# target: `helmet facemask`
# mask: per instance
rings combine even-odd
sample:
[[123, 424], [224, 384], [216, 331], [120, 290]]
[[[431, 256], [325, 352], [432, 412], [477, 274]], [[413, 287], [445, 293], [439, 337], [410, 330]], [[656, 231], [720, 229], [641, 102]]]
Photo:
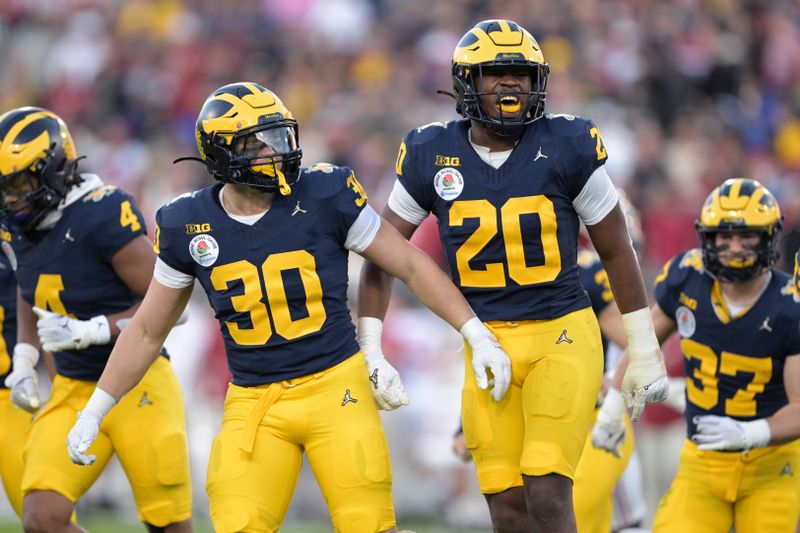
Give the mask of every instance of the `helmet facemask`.
[[[737, 283], [752, 280], [769, 268], [777, 261], [779, 254], [777, 247], [781, 225], [779, 223], [772, 227], [764, 229], [725, 227], [710, 229], [703, 228], [698, 223], [697, 230], [701, 243], [703, 260], [705, 269], [715, 277], [724, 281]], [[727, 260], [727, 266], [723, 263], [721, 257], [728, 249], [728, 245], [717, 246], [717, 236], [721, 233], [753, 233], [759, 236], [758, 244], [746, 247], [746, 253], [734, 255]]]
[[[549, 65], [523, 60], [497, 60], [469, 66], [465, 65], [453, 64], [452, 75], [457, 104], [456, 109], [462, 116], [481, 123], [494, 133], [504, 137], [519, 137], [527, 124], [532, 123], [543, 115], [546, 98], [546, 88], [549, 75]], [[519, 91], [489, 90], [483, 86], [484, 75], [499, 75], [509, 71], [527, 71], [531, 84], [530, 90], [526, 92]], [[499, 115], [488, 112], [481, 101], [481, 96], [493, 96], [498, 103], [497, 108]], [[512, 99], [508, 106], [502, 104], [504, 97]], [[522, 113], [518, 115], [513, 103], [522, 108]], [[508, 108], [509, 116], [504, 116], [504, 108]]]
[[287, 187], [297, 181], [302, 153], [299, 148], [297, 124], [292, 120], [283, 120], [242, 131], [233, 136], [232, 147], [237, 161], [244, 161], [245, 167], [242, 176], [246, 179], [240, 182], [232, 177], [232, 181], [267, 191], [279, 191], [283, 194], [288, 194]]
[[290, 186], [298, 181], [302, 151], [299, 147], [299, 139], [297, 123], [292, 119], [282, 119], [241, 130], [233, 134], [225, 132], [214, 132], [201, 138], [206, 164], [213, 176], [223, 182], [249, 186], [264, 192], [273, 192], [278, 191], [288, 195]]

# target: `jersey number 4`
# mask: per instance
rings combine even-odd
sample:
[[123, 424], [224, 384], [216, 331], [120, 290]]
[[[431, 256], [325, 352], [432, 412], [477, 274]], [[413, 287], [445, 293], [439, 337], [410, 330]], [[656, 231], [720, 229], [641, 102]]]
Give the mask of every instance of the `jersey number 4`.
[[[231, 297], [232, 306], [235, 311], [249, 314], [252, 328], [245, 328], [234, 322], [224, 322], [231, 336], [236, 343], [243, 346], [265, 345], [273, 333], [267, 307], [263, 302], [262, 279], [265, 288], [274, 327], [274, 332], [286, 339], [292, 339], [320, 330], [326, 319], [326, 312], [322, 302], [322, 289], [320, 280], [316, 272], [315, 258], [307, 251], [298, 250], [270, 255], [260, 268], [246, 260], [242, 260], [215, 267], [211, 274], [210, 279], [216, 291], [225, 291], [231, 282], [241, 280], [244, 290], [243, 294]], [[297, 270], [300, 276], [306, 296], [307, 316], [293, 321], [290, 313], [286, 291], [283, 284], [282, 271]]]
[[[553, 281], [561, 271], [561, 258], [557, 236], [557, 221], [553, 202], [544, 195], [509, 198], [500, 209], [499, 219], [506, 255], [506, 264], [500, 262], [486, 263], [484, 268], [480, 270], [471, 267], [470, 262], [498, 233], [498, 209], [486, 200], [455, 201], [451, 206], [449, 213], [449, 226], [462, 226], [465, 219], [476, 218], [480, 221], [477, 230], [456, 250], [456, 260], [461, 287], [506, 287], [506, 267], [510, 278], [520, 285], [529, 285]], [[526, 261], [522, 234], [521, 219], [522, 215], [538, 215], [541, 229], [540, 238], [544, 260], [543, 264], [529, 266]]]

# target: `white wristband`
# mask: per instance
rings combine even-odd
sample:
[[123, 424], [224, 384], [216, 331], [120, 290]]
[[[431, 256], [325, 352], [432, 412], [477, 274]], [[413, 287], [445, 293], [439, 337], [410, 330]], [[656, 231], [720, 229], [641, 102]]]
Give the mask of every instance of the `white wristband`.
[[477, 316], [475, 316], [462, 325], [459, 331], [472, 348], [477, 343], [486, 338], [492, 338], [493, 334]]
[[766, 419], [758, 419], [753, 421], [740, 423], [744, 432], [744, 439], [747, 444], [747, 448], [753, 448], [764, 447], [768, 445], [771, 438], [771, 430]]
[[82, 412], [82, 415], [94, 418], [99, 424], [112, 408], [116, 405], [117, 401], [108, 393], [97, 386]]
[[88, 322], [92, 323], [93, 327], [91, 330], [91, 344], [100, 345], [107, 344], [110, 342], [111, 338], [110, 326], [107, 317], [104, 315], [99, 315], [91, 318]]
[[622, 314], [623, 325], [625, 330], [628, 341], [629, 354], [650, 353], [658, 351], [660, 347], [654, 329], [650, 308], [646, 307], [633, 312]]
[[382, 353], [382, 347], [381, 342], [383, 321], [374, 317], [358, 317], [357, 340], [360, 347], [366, 358], [369, 360]]
[[39, 349], [28, 343], [17, 343], [14, 348], [13, 353], [13, 364], [15, 368], [20, 368], [25, 367], [30, 368], [34, 368], [38, 362], [39, 358]]

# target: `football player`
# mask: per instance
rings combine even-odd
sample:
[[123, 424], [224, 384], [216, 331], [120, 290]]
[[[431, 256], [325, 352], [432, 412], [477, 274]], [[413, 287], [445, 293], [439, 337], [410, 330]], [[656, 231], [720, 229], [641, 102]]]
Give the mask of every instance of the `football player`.
[[4, 383], [13, 372], [11, 355], [16, 342], [16, 310], [17, 288], [16, 279], [14, 274], [15, 260], [8, 244], [12, 235], [6, 230], [0, 227], [0, 241], [4, 253], [0, 254], [0, 455], [3, 459], [0, 463], [0, 476], [8, 499], [17, 515], [22, 519], [22, 500], [21, 483], [23, 468], [23, 451], [26, 433], [31, 422], [32, 414], [18, 408], [10, 401], [11, 391]]
[[[408, 238], [431, 211], [436, 217], [453, 278], [482, 321], [494, 332], [512, 359], [512, 384], [505, 399], [497, 404], [474, 386], [469, 363], [462, 398], [462, 417], [466, 439], [476, 466], [479, 486], [488, 501], [495, 531], [543, 530], [575, 531], [571, 482], [591, 424], [603, 370], [602, 346], [597, 322], [579, 279], [576, 257], [579, 221], [583, 221], [602, 260], [621, 312], [635, 363], [628, 371], [625, 393], [638, 415], [646, 402], [663, 399], [666, 393], [666, 371], [653, 330], [644, 285], [615, 191], [604, 165], [608, 156], [598, 129], [591, 121], [569, 115], [544, 115], [548, 69], [537, 41], [523, 28], [510, 20], [486, 20], [469, 30], [457, 45], [451, 62], [456, 109], [466, 120], [430, 124], [412, 130], [402, 142], [396, 164], [397, 179], [383, 216]], [[360, 324], [375, 331], [368, 338], [377, 338], [391, 292], [388, 277], [372, 264], [364, 267], [359, 306]]]
[[[29, 531], [82, 531], [71, 519], [75, 504], [98, 477], [115, 452], [130, 481], [140, 518], [151, 531], [190, 531], [191, 501], [184, 409], [177, 379], [166, 357], [155, 358], [140, 386], [122, 401], [119, 409], [103, 423], [95, 449], [97, 460], [91, 468], [79, 468], [64, 454], [63, 443], [79, 409], [86, 403], [104, 367], [120, 330], [119, 321], [132, 316], [147, 288], [155, 259], [141, 214], [132, 197], [117, 188], [104, 185], [98, 176], [78, 172], [75, 146], [65, 123], [52, 112], [37, 107], [22, 107], [0, 115], [0, 202], [11, 231], [10, 248], [17, 262], [16, 275], [21, 295], [17, 309], [18, 334], [13, 354], [14, 372], [6, 379], [14, 404], [30, 412], [37, 412], [25, 445], [25, 466], [22, 480], [24, 528]], [[57, 371], [49, 400], [41, 410], [35, 370], [40, 347], [53, 354]]]
[[244, 82], [223, 86], [209, 95], [195, 124], [201, 160], [219, 184], [178, 197], [158, 211], [155, 247], [158, 257], [154, 278], [141, 307], [122, 334], [93, 395], [70, 434], [67, 447], [74, 462], [89, 464], [95, 459], [87, 454], [105, 415], [138, 382], [188, 300], [195, 278], [202, 285], [218, 317], [233, 378], [228, 390], [221, 429], [214, 441], [209, 461], [207, 486], [211, 516], [216, 532], [275, 531], [280, 527], [294, 492], [304, 451], [316, 476], [336, 531], [359, 532], [395, 531], [389, 452], [377, 408], [391, 409], [409, 402], [396, 370], [383, 359], [361, 354], [347, 305], [348, 255], [352, 249], [403, 280], [425, 304], [462, 332], [475, 354], [477, 387], [488, 390], [487, 369], [494, 378], [491, 394], [500, 402], [510, 381], [510, 362], [490, 331], [480, 322], [456, 288], [430, 258], [408, 243], [367, 204], [367, 195], [350, 169], [323, 163], [302, 169], [298, 125], [276, 94], [257, 84]]
[[[591, 446], [591, 438], [587, 438], [575, 475], [573, 494], [578, 531], [587, 533], [612, 531], [613, 504], [618, 503], [627, 509], [641, 509], [641, 504], [636, 500], [642, 498], [617, 484], [635, 452], [633, 434], [630, 430], [630, 420], [625, 414], [624, 423], [628, 430], [612, 455]], [[616, 366], [616, 356], [627, 341], [619, 310], [614, 301], [607, 275], [597, 254], [590, 250], [580, 250], [578, 256], [581, 285], [585, 288], [593, 311], [597, 317], [603, 339], [606, 374]], [[634, 247], [638, 252], [643, 244], [641, 225], [637, 211], [627, 199], [623, 190], [618, 188], [619, 198]], [[455, 454], [465, 462], [471, 459], [462, 431], [460, 427], [454, 438], [452, 447]], [[634, 482], [642, 477], [635, 462], [637, 472], [631, 472], [629, 476]], [[607, 393], [604, 389], [597, 400], [599, 406]]]
[[[778, 258], [777, 247], [782, 218], [777, 200], [762, 184], [750, 178], [728, 179], [708, 196], [696, 225], [701, 247], [681, 253], [668, 262], [656, 280], [656, 301], [652, 309], [657, 337], [664, 342], [677, 330], [680, 336], [686, 375], [686, 417], [688, 437], [681, 451], [679, 469], [654, 518], [654, 531], [711, 532], [727, 533], [734, 525], [737, 532], [794, 532], [800, 516], [800, 478], [795, 473], [800, 463], [800, 345], [800, 307], [794, 298], [794, 281], [786, 274], [771, 267]], [[620, 409], [605, 411], [603, 421], [610, 435], [618, 425]]]

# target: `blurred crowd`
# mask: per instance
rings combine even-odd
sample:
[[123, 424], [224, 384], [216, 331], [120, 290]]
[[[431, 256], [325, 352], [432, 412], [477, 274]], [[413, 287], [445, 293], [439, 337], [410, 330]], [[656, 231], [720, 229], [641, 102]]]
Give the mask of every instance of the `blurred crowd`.
[[[482, 18], [516, 19], [538, 39], [551, 70], [546, 111], [587, 116], [599, 126], [609, 152], [608, 173], [641, 211], [645, 240], [644, 266], [647, 281], [676, 251], [697, 245], [694, 223], [706, 194], [728, 177], [746, 176], [758, 179], [776, 195], [785, 213], [785, 258], [798, 247], [800, 216], [800, 4], [793, 0], [471, 0], [259, 0], [0, 0], [0, 111], [23, 105], [41, 105], [64, 117], [73, 132], [83, 168], [135, 194], [152, 227], [152, 215], [159, 206], [176, 195], [211, 184], [210, 175], [196, 163], [171, 164], [178, 156], [195, 155], [194, 120], [205, 96], [216, 87], [234, 81], [255, 81], [277, 92], [298, 120], [305, 164], [323, 161], [353, 167], [377, 210], [383, 206], [394, 181], [394, 162], [401, 137], [414, 126], [457, 118], [452, 100], [435, 92], [451, 89], [450, 58], [459, 36]], [[412, 406], [386, 416], [390, 439], [409, 440], [394, 450], [399, 512], [405, 499], [425, 513], [445, 503], [412, 490], [409, 484], [430, 475], [441, 484], [440, 468], [450, 469], [463, 484], [474, 483], [448, 453], [450, 432], [457, 424], [461, 372], [456, 335], [399, 293], [386, 338], [388, 358], [396, 360], [408, 385]], [[219, 397], [224, 389], [225, 365], [211, 355], [200, 364], [180, 363], [192, 377], [187, 395]], [[207, 306], [196, 305], [202, 319], [183, 327], [184, 346], [213, 355], [221, 350]], [[422, 229], [417, 242], [438, 255], [434, 228]], [[465, 491], [454, 480], [442, 500]], [[680, 418], [673, 414], [655, 418], [662, 422]]]

